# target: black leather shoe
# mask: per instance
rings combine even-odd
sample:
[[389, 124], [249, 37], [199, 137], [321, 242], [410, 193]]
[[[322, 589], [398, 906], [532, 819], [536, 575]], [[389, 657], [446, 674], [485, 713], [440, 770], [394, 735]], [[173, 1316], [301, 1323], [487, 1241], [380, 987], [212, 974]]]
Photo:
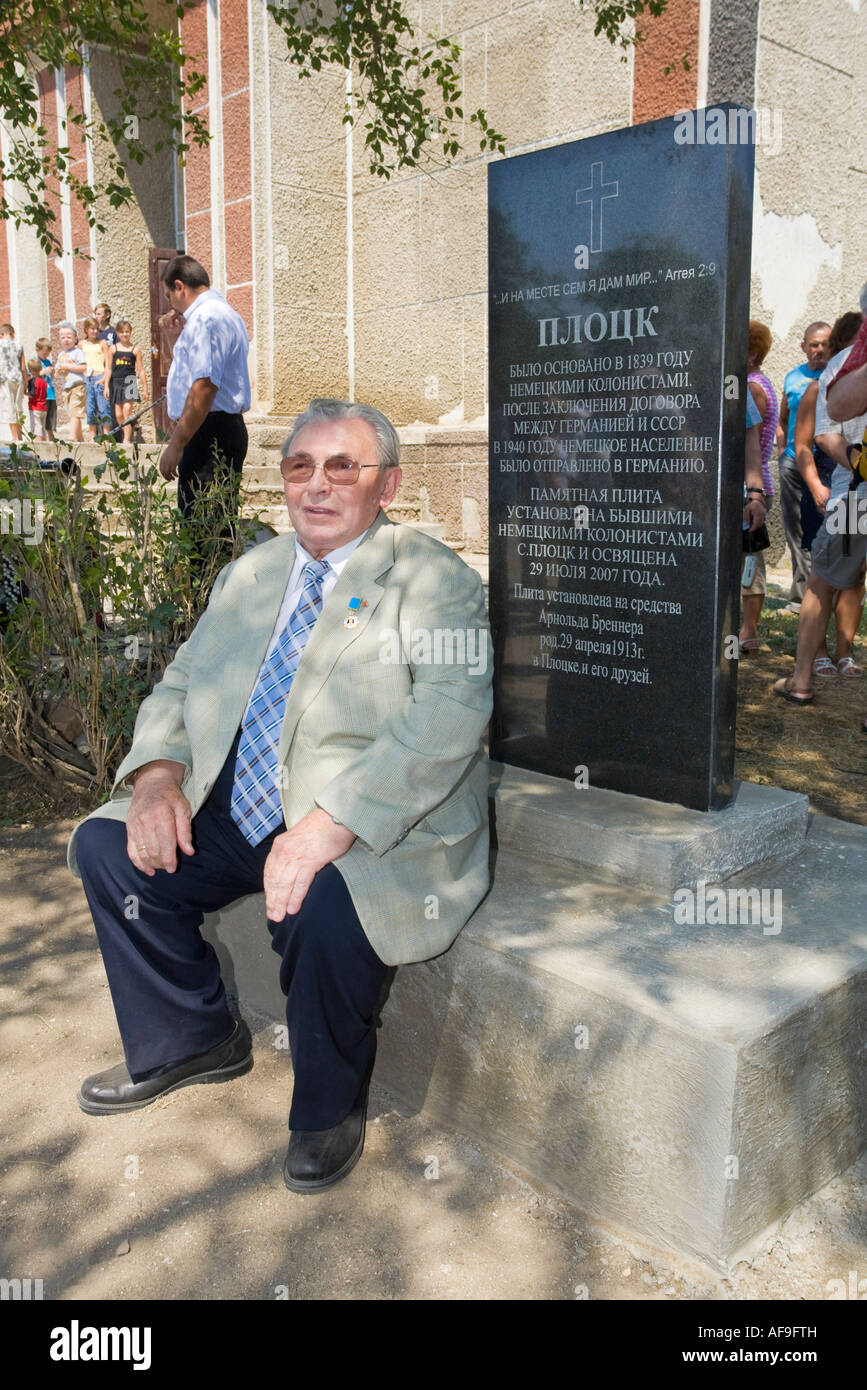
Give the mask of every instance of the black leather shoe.
[[234, 1079], [252, 1068], [252, 1039], [246, 1023], [239, 1021], [227, 1039], [207, 1052], [158, 1069], [141, 1082], [133, 1082], [123, 1062], [84, 1081], [76, 1098], [81, 1109], [88, 1114], [109, 1114], [133, 1110], [149, 1105], [160, 1096], [188, 1085], [213, 1083]]
[[322, 1190], [338, 1182], [350, 1172], [361, 1156], [364, 1145], [368, 1091], [368, 1086], [366, 1081], [359, 1097], [349, 1115], [338, 1125], [330, 1129], [314, 1131], [296, 1130], [292, 1132], [283, 1168], [284, 1183], [290, 1191], [301, 1193]]

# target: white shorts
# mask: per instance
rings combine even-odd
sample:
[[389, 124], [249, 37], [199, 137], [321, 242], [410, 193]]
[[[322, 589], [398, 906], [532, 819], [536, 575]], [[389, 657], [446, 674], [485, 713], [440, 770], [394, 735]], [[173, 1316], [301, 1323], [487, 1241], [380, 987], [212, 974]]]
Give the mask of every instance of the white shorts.
[[22, 384], [20, 378], [14, 382], [0, 382], [0, 424], [20, 424], [21, 408], [23, 393]]

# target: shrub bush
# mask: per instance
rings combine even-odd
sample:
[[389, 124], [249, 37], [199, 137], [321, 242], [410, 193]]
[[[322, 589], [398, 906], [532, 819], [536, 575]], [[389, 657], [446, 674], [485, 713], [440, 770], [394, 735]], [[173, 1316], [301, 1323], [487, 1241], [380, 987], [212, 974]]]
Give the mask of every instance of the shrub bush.
[[168, 488], [153, 464], [135, 468], [120, 447], [108, 446], [105, 463], [92, 470], [101, 490], [88, 490], [77, 466], [59, 455], [53, 465], [13, 446], [0, 465], [0, 550], [5, 578], [5, 599], [0, 595], [0, 750], [50, 790], [60, 785], [86, 793], [95, 803], [108, 798], [115, 769], [129, 745], [139, 704], [158, 680], [203, 611], [218, 571], [248, 546], [261, 525], [257, 517], [235, 525], [237, 484], [228, 473], [198, 498], [192, 518], [184, 521]]

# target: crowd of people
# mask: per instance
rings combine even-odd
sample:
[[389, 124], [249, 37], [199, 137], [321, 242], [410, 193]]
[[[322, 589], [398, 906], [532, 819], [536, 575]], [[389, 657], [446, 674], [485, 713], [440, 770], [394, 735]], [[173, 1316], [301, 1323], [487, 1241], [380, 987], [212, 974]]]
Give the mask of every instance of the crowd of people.
[[[759, 623], [767, 589], [765, 550], [770, 543], [765, 523], [774, 501], [774, 480], [770, 466], [775, 449], [778, 455], [779, 510], [793, 567], [786, 610], [800, 615], [795, 667], [791, 676], [776, 683], [774, 692], [797, 706], [814, 702], [814, 681], [861, 678], [862, 670], [852, 651], [866, 596], [863, 548], [825, 523], [830, 509], [848, 497], [855, 456], [860, 454], [867, 413], [840, 423], [829, 414], [826, 393], [867, 320], [867, 285], [863, 286], [860, 310], [843, 313], [832, 325], [822, 320], [807, 325], [801, 345], [805, 360], [787, 372], [780, 394], [762, 367], [773, 343], [769, 328], [753, 319], [749, 326], [744, 529], [740, 654], [751, 657], [760, 651]], [[177, 423], [159, 464], [165, 477], [179, 476], [179, 504], [186, 515], [195, 490], [213, 479], [215, 445], [237, 479], [247, 450], [243, 413], [250, 403], [246, 368], [247, 335], [239, 318], [212, 287], [206, 271], [188, 255], [173, 260], [165, 285], [171, 311], [160, 320], [161, 329], [174, 339], [192, 315], [169, 379], [170, 413]], [[93, 441], [110, 432], [131, 443], [134, 407], [149, 399], [142, 354], [126, 318], [112, 325], [110, 305], [100, 302], [83, 322], [81, 335], [71, 321], [58, 325], [59, 350], [55, 358], [49, 338], [39, 338], [29, 359], [10, 324], [0, 325], [0, 423], [7, 423], [14, 441], [22, 439], [23, 402], [26, 397], [32, 437], [53, 440], [60, 396], [68, 412], [70, 441], [81, 442], [85, 423]], [[234, 364], [220, 389], [211, 385], [202, 366], [214, 355]], [[833, 654], [827, 645], [831, 614], [835, 618]]]
[[[833, 678], [858, 679], [864, 674], [852, 650], [865, 599], [865, 538], [852, 535], [838, 508], [846, 508], [851, 490], [860, 499], [864, 490], [855, 471], [867, 425], [867, 412], [840, 421], [830, 414], [826, 395], [867, 327], [867, 285], [861, 290], [861, 310], [844, 312], [832, 325], [823, 321], [812, 322], [805, 330], [801, 346], [805, 360], [786, 374], [780, 398], [761, 367], [772, 342], [767, 326], [751, 320], [749, 334], [747, 456], [761, 459], [762, 487], [748, 490], [760, 497], [767, 516], [774, 494], [769, 464], [775, 447], [778, 451], [780, 513], [793, 568], [786, 610], [800, 616], [794, 672], [774, 685], [774, 692], [796, 706], [814, 702], [814, 682]], [[742, 595], [741, 652], [748, 656], [760, 650], [758, 623], [766, 591], [763, 551], [745, 556]], [[834, 649], [827, 646], [831, 615], [834, 619]]]
[[54, 440], [59, 397], [63, 399], [69, 418], [69, 436], [71, 442], [82, 442], [85, 423], [92, 442], [106, 434], [122, 435], [124, 444], [132, 441], [131, 417], [137, 404], [150, 399], [141, 348], [133, 344], [133, 329], [128, 319], [121, 319], [112, 326], [110, 305], [100, 302], [83, 322], [81, 335], [73, 322], [58, 325], [59, 351], [55, 358], [49, 337], [36, 339], [33, 355], [28, 359], [11, 323], [0, 325], [0, 423], [8, 426], [13, 442], [21, 442], [25, 408], [30, 435], [36, 440]]

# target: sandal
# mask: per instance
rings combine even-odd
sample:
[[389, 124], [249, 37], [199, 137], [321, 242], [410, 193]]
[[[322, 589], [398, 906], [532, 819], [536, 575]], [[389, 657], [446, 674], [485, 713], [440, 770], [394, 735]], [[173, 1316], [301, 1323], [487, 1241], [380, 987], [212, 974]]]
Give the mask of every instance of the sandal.
[[838, 675], [850, 678], [857, 678], [862, 676], [862, 670], [850, 655], [840, 658], [837, 664]]
[[805, 705], [813, 703], [814, 699], [812, 691], [796, 691], [791, 683], [792, 677], [779, 679], [773, 686], [773, 692], [779, 696], [796, 705]]
[[826, 677], [836, 677], [838, 673], [836, 664], [827, 656], [822, 656], [816, 658], [813, 662], [813, 674], [817, 676]]

